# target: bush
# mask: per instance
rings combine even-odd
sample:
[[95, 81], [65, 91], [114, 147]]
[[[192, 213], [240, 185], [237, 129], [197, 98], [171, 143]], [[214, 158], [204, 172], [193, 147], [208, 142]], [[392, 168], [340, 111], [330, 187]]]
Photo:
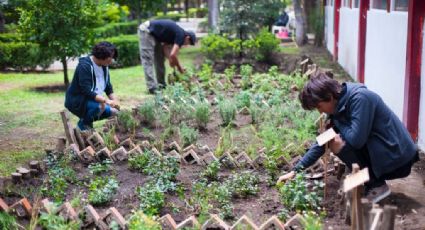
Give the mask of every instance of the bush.
[[20, 34], [16, 33], [0, 33], [0, 42], [5, 42], [3, 43], [12, 42], [18, 42], [22, 41], [22, 38]]
[[96, 28], [94, 31], [96, 38], [102, 38], [113, 37], [123, 35], [133, 34], [137, 34], [138, 21], [130, 21], [128, 22], [110, 23], [104, 26]]
[[229, 124], [235, 119], [236, 113], [236, 109], [237, 109], [233, 100], [227, 99], [229, 100], [226, 100], [219, 102], [219, 112], [221, 117], [223, 121], [223, 125], [227, 126]]
[[160, 14], [156, 16], [151, 17], [149, 20], [154, 20], [165, 19], [169, 19], [175, 21], [179, 21], [181, 18], [185, 17], [185, 14], [173, 13], [167, 13], [169, 14], [165, 15]]
[[265, 28], [263, 28], [255, 39], [258, 44], [258, 46], [256, 54], [256, 59], [262, 61], [270, 61], [271, 55], [274, 52], [278, 51], [280, 47], [279, 46], [280, 42], [278, 38], [274, 37], [276, 36], [270, 32]]
[[199, 128], [206, 128], [208, 122], [210, 118], [211, 113], [210, 110], [210, 105], [206, 102], [202, 102], [195, 104], [195, 118]]
[[31, 69], [35, 69], [36, 65], [47, 66], [53, 62], [53, 58], [50, 57], [41, 51], [38, 44], [25, 42], [14, 42], [6, 43], [0, 42], [0, 69], [4, 69], [8, 67], [20, 70]]
[[142, 121], [148, 124], [153, 124], [155, 120], [156, 114], [156, 105], [154, 100], [153, 99], [149, 99], [151, 100], [148, 100], [139, 107], [139, 114], [141, 115]]
[[206, 8], [189, 8], [188, 11], [189, 17], [194, 18], [202, 18], [206, 16], [208, 12], [208, 9]]
[[205, 37], [201, 40], [201, 52], [209, 58], [209, 59], [214, 60], [223, 59], [223, 58], [232, 54], [232, 47], [230, 43], [230, 40], [222, 36], [221, 36], [213, 34]]
[[197, 140], [198, 136], [198, 131], [195, 129], [189, 127], [185, 124], [183, 123], [180, 127], [179, 131], [181, 144], [183, 145], [183, 147], [187, 146], [193, 143]]
[[112, 64], [112, 67], [123, 67], [134, 66], [140, 64], [139, 53], [139, 43], [138, 36], [136, 35], [121, 35], [121, 36], [99, 39], [99, 41], [103, 41], [104, 40], [109, 42], [115, 45], [117, 48], [119, 56], [115, 63]]

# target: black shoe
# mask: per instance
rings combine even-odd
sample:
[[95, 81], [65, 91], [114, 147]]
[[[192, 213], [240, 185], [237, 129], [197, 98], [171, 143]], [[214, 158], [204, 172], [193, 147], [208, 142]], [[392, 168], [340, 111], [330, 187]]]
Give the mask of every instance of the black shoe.
[[148, 90], [149, 92], [149, 94], [156, 94], [157, 89], [156, 88], [152, 88]]

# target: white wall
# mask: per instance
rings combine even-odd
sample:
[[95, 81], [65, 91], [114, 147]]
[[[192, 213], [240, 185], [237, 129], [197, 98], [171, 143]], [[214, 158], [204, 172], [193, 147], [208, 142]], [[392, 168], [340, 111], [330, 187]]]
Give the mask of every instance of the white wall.
[[357, 68], [358, 46], [359, 17], [359, 8], [352, 8], [352, 9], [343, 6], [340, 10], [340, 18], [338, 50], [338, 62], [353, 79], [357, 81]]
[[[425, 150], [425, 36], [423, 36], [422, 47], [422, 52], [421, 79], [421, 88], [420, 86], [421, 91], [420, 98], [419, 119], [418, 130], [419, 128], [418, 142], [418, 146], [423, 150]], [[425, 23], [424, 25], [424, 32], [425, 30]]]
[[334, 29], [333, 31], [334, 23], [334, 10], [333, 6], [331, 6], [327, 5], [326, 7], [325, 5], [325, 36], [326, 46], [330, 53], [333, 54], [334, 40]]
[[367, 20], [366, 48], [365, 57], [365, 84], [372, 90], [378, 93], [399, 118], [402, 119], [403, 111], [403, 107], [405, 78], [407, 35], [407, 12], [393, 12], [389, 13], [385, 10], [376, 10], [372, 9], [368, 11]]

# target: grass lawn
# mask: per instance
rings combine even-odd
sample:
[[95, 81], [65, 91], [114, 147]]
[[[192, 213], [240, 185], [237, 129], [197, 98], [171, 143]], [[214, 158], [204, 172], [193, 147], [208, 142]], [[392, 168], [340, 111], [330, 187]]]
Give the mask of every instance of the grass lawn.
[[[63, 84], [63, 72], [56, 72], [54, 73], [0, 73], [0, 159], [0, 176], [4, 176], [14, 171], [16, 167], [20, 166], [32, 159], [41, 158], [44, 154], [44, 149], [49, 148], [53, 148], [56, 138], [60, 136], [64, 136], [63, 127], [59, 113], [64, 109], [64, 98], [65, 92], [46, 93], [34, 90], [35, 87], [53, 85], [58, 85]], [[118, 97], [123, 108], [131, 108], [138, 104], [147, 96], [147, 91], [141, 65], [127, 68], [111, 70], [111, 80], [114, 87], [114, 92]], [[195, 47], [188, 47], [180, 50], [180, 60], [185, 67], [189, 67], [193, 66], [193, 61], [197, 56], [199, 52], [199, 48]], [[69, 70], [70, 82], [73, 76], [74, 70]], [[73, 115], [73, 122], [76, 123], [77, 118]], [[99, 127], [102, 123], [98, 122], [96, 126]]]

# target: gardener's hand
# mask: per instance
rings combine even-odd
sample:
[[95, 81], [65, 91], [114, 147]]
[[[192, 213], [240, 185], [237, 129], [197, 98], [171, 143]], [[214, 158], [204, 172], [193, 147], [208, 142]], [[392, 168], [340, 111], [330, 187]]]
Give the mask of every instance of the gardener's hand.
[[329, 147], [334, 154], [338, 154], [342, 149], [345, 145], [345, 141], [341, 138], [340, 134], [337, 134], [334, 138], [334, 139], [329, 142]]
[[119, 102], [116, 100], [111, 100], [107, 99], [106, 102], [106, 104], [110, 105], [112, 108], [116, 108], [119, 109]]
[[277, 184], [285, 182], [288, 180], [292, 179], [295, 175], [295, 171], [292, 171], [284, 175], [280, 176], [277, 182]]

